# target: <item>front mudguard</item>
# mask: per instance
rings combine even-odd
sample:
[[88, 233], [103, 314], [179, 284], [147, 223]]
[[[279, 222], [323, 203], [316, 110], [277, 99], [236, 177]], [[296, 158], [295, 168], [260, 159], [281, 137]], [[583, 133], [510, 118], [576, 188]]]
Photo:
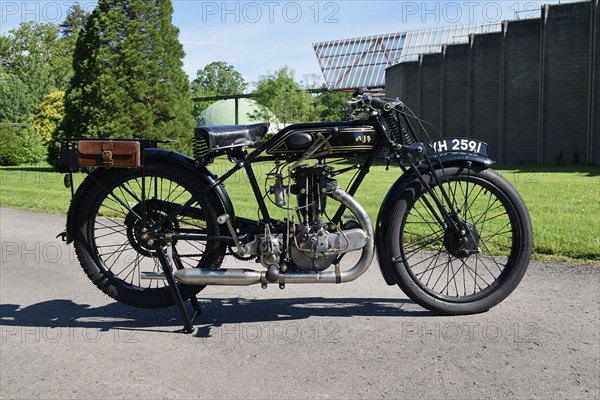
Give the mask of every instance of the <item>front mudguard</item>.
[[[390, 257], [390, 252], [387, 246], [386, 235], [390, 228], [389, 224], [392, 220], [392, 214], [394, 211], [394, 206], [399, 200], [403, 192], [414, 182], [418, 181], [417, 174], [413, 171], [408, 171], [397, 179], [388, 192], [381, 205], [378, 215], [376, 227], [376, 244], [378, 263], [382, 274], [387, 284], [392, 285], [398, 284], [398, 278], [396, 274], [396, 270]], [[488, 158], [474, 154], [452, 153], [446, 153], [438, 158], [436, 157], [430, 159], [434, 171], [442, 168], [462, 166], [478, 166], [487, 168], [496, 162]], [[430, 169], [427, 165], [419, 166], [419, 170], [423, 175]]]
[[[190, 173], [196, 176], [203, 185], [212, 185], [216, 180], [216, 176], [204, 167], [199, 165], [195, 160], [183, 154], [165, 149], [150, 148], [144, 150], [144, 163], [155, 159], [159, 159], [173, 163], [188, 169]], [[95, 180], [89, 177], [84, 180], [75, 193], [70, 205], [67, 216], [65, 236], [67, 244], [73, 242], [72, 228], [74, 219], [77, 214], [81, 199], [88, 188], [92, 185], [96, 185]], [[229, 214], [232, 220], [236, 220], [233, 206], [229, 196], [222, 184], [217, 184], [213, 190], [219, 198], [224, 210]], [[111, 172], [109, 169], [101, 168], [97, 168], [90, 173], [94, 179], [102, 174]]]

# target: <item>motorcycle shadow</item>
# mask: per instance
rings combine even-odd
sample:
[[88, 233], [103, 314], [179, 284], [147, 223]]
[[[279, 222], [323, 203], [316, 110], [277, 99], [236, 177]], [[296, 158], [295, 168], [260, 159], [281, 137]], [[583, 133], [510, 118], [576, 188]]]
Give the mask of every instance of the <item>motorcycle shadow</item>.
[[[407, 299], [373, 298], [328, 298], [318, 297], [271, 299], [227, 298], [205, 298], [199, 299], [203, 311], [195, 318], [196, 336], [209, 338], [211, 330], [227, 324], [241, 324], [283, 322], [295, 321], [315, 317], [341, 318], [358, 316], [371, 317], [409, 317], [434, 316], [435, 314], [421, 308]], [[96, 307], [63, 299], [57, 299], [22, 307], [16, 304], [0, 304], [0, 326], [12, 327], [97, 329], [101, 331], [120, 330], [153, 331], [164, 332], [164, 327], [181, 328], [181, 322], [175, 307], [156, 309], [144, 309], [132, 307], [115, 302], [104, 306]], [[193, 308], [187, 304], [187, 309], [190, 314]]]

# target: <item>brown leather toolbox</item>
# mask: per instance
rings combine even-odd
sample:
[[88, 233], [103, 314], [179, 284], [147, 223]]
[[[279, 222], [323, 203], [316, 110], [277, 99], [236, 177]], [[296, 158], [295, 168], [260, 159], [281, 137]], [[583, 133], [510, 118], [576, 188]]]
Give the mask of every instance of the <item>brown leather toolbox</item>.
[[136, 167], [140, 167], [140, 144], [138, 141], [80, 140], [77, 144], [79, 159], [79, 165], [83, 167], [127, 168]]

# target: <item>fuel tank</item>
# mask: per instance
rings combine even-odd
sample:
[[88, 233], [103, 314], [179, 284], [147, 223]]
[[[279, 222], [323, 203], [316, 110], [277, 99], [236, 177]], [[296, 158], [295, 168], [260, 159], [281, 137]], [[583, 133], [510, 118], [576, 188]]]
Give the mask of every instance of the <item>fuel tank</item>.
[[273, 144], [266, 152], [270, 155], [279, 155], [290, 156], [302, 154], [321, 138], [330, 138], [327, 145], [326, 143], [321, 150], [327, 150], [330, 155], [337, 156], [358, 154], [371, 152], [375, 146], [377, 138], [377, 134], [374, 128], [369, 125], [333, 125], [320, 126], [317, 124], [305, 125], [292, 125], [279, 132], [277, 138]]

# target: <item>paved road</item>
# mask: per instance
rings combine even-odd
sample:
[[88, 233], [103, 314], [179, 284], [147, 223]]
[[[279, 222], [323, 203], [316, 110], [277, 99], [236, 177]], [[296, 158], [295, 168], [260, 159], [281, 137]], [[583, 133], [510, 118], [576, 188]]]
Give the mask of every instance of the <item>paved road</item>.
[[384, 286], [376, 264], [356, 282], [337, 286], [288, 286], [284, 292], [271, 285], [266, 291], [257, 286], [241, 288], [208, 288], [201, 297], [204, 312], [193, 335], [172, 333], [179, 327], [175, 309], [143, 310], [117, 304], [94, 288], [76, 262], [73, 250], [54, 238], [64, 225], [64, 217], [0, 209], [1, 266], [0, 271], [0, 398], [290, 398], [379, 398], [383, 397], [472, 398], [528, 397], [543, 398], [600, 398], [600, 270], [593, 267], [533, 263], [518, 290], [504, 302], [485, 314], [462, 317], [436, 317], [413, 303], [396, 288]]

